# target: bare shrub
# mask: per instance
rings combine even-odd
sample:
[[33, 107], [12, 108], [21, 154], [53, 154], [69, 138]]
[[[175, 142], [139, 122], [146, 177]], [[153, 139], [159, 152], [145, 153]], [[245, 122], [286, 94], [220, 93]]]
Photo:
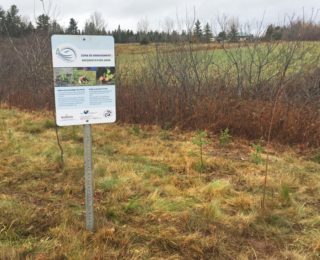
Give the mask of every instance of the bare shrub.
[[6, 46], [6, 52], [3, 52], [4, 57], [1, 61], [4, 65], [4, 70], [0, 72], [5, 80], [5, 83], [0, 85], [0, 91], [2, 91], [1, 97], [11, 105], [28, 109], [43, 108], [52, 109], [53, 102], [51, 56], [49, 35], [37, 33], [34, 33], [21, 39], [13, 39], [7, 40], [2, 44]]
[[[117, 62], [117, 117], [122, 122], [148, 124], [158, 124], [164, 127], [179, 127], [183, 129], [207, 129], [217, 133], [224, 129], [228, 128], [233, 136], [241, 136], [253, 139], [268, 138], [268, 132], [272, 121], [271, 139], [290, 144], [303, 143], [309, 146], [319, 146], [320, 98], [320, 66], [319, 60], [320, 52], [319, 43], [296, 41], [263, 41], [258, 36], [247, 41], [195, 44], [184, 41], [172, 43], [143, 46], [147, 51], [141, 55], [132, 55], [130, 62]], [[53, 92], [50, 43], [48, 35], [35, 32], [27, 37], [13, 40], [2, 39], [1, 44], [5, 51], [1, 51], [0, 68], [0, 94], [1, 101], [20, 107], [30, 109], [53, 109]]]
[[223, 43], [219, 48], [214, 48], [210, 45], [196, 45], [185, 43], [165, 45], [156, 45], [154, 51], [145, 55], [143, 61], [130, 72], [118, 78], [118, 105], [120, 118], [127, 122], [159, 124], [163, 126], [178, 126], [184, 129], [209, 129], [217, 133], [228, 127], [233, 135], [256, 139], [262, 138], [267, 139], [269, 126], [273, 111], [274, 100], [281, 91], [274, 118], [271, 139], [286, 143], [306, 143], [310, 145], [319, 145], [319, 132], [317, 128], [320, 122], [318, 106], [320, 98], [319, 91], [319, 50], [315, 44], [300, 42], [276, 42], [262, 43], [257, 41], [232, 44]]

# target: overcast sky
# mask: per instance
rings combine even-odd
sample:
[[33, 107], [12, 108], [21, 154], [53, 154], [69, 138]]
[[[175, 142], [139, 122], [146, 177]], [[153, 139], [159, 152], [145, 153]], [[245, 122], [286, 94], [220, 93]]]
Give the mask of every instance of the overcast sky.
[[[148, 20], [150, 29], [164, 29], [165, 20], [169, 17], [177, 23], [177, 16], [179, 21], [183, 21], [188, 13], [189, 18], [193, 17], [194, 10], [196, 10], [196, 16], [200, 21], [207, 22], [214, 26], [216, 17], [224, 14], [235, 17], [239, 17], [240, 22], [250, 22], [259, 21], [264, 17], [264, 23], [283, 23], [283, 18], [288, 15], [296, 14], [302, 16], [304, 10], [305, 16], [309, 18], [313, 8], [315, 11], [320, 9], [320, 0], [210, 0], [116, 0], [51, 0], [50, 16], [55, 18], [65, 27], [67, 26], [71, 17], [75, 18], [81, 28], [92, 13], [96, 11], [101, 13], [107, 24], [107, 30], [111, 30], [116, 28], [120, 24], [122, 28], [136, 30], [138, 21], [144, 19]], [[41, 0], [0, 0], [0, 6], [6, 10], [13, 4], [17, 5], [20, 11], [20, 15], [28, 17], [34, 23], [34, 17], [43, 13], [43, 9]], [[46, 10], [49, 10], [49, 4], [50, 0], [43, 0]], [[320, 12], [316, 19], [319, 21]]]

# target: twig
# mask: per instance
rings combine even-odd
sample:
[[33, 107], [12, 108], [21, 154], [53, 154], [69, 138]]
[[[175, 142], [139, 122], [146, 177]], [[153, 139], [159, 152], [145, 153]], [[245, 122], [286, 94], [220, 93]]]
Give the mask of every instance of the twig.
[[58, 130], [58, 126], [56, 122], [56, 117], [55, 112], [53, 109], [53, 113], [55, 125], [55, 131], [57, 143], [60, 151], [60, 165], [63, 170], [64, 168], [64, 151], [60, 141], [60, 138]]

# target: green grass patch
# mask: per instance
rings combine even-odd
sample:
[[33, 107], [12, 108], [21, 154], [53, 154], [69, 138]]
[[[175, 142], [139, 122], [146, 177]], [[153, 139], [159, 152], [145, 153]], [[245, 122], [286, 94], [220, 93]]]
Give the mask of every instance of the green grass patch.
[[165, 177], [170, 171], [170, 167], [166, 164], [153, 161], [150, 160], [144, 157], [138, 156], [127, 156], [123, 158], [124, 160], [125, 161], [133, 163], [133, 168], [137, 173], [141, 175], [141, 174], [146, 178], [150, 178], [153, 176]]
[[99, 180], [98, 183], [98, 188], [102, 189], [103, 191], [110, 192], [114, 190], [120, 184], [120, 180], [118, 178], [114, 177], [106, 177], [104, 178]]

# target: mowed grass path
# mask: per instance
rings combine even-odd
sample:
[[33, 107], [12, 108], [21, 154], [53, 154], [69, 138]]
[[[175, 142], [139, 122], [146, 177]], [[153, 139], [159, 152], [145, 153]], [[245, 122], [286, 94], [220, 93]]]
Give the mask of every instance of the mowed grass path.
[[261, 161], [265, 160], [265, 151], [258, 155], [248, 141], [236, 140], [222, 147], [217, 136], [211, 136], [205, 148], [204, 158], [206, 165], [205, 172], [198, 172], [196, 166], [199, 159], [198, 147], [191, 141], [196, 134], [162, 130], [156, 127], [146, 127], [114, 124], [93, 126], [93, 158], [94, 164], [96, 233], [85, 232], [83, 160], [82, 127], [65, 127], [59, 129], [65, 154], [65, 167], [61, 170], [52, 114], [22, 112], [17, 110], [0, 109], [0, 259], [206, 259], [317, 259], [320, 255], [320, 164], [296, 153], [288, 147], [278, 147], [270, 148], [271, 159], [266, 211], [262, 211], [260, 205], [265, 165], [255, 158], [261, 155]]

